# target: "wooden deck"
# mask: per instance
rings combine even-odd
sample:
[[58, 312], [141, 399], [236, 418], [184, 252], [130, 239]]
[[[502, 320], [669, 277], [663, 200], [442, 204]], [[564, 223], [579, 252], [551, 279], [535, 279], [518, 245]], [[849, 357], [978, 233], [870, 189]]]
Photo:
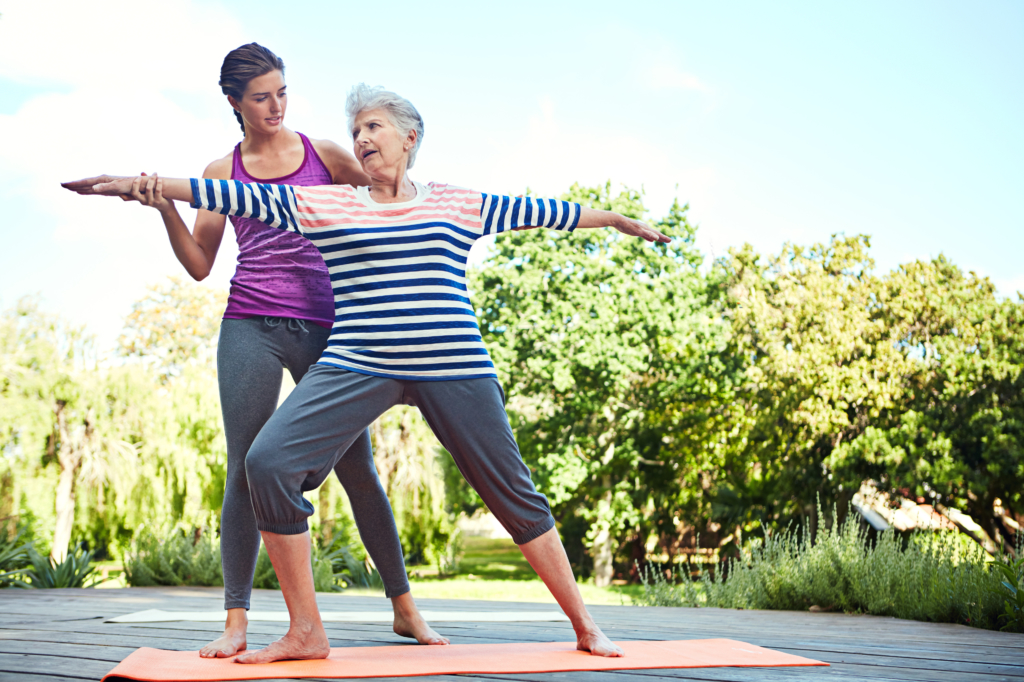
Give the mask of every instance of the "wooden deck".
[[[913, 622], [878, 617], [794, 612], [598, 606], [591, 609], [600, 624], [613, 639], [678, 639], [726, 637], [829, 662], [831, 668], [734, 668], [473, 676], [467, 675], [388, 679], [457, 682], [509, 680], [595, 682], [694, 680], [751, 682], [893, 680], [979, 681], [1024, 680], [1024, 635], [977, 630], [962, 626]], [[217, 610], [220, 606], [220, 588], [135, 588], [120, 590], [0, 590], [0, 679], [24, 682], [57, 682], [63, 680], [98, 680], [138, 646], [195, 651], [220, 631], [217, 623], [104, 624], [103, 619], [150, 608], [172, 610]], [[574, 634], [567, 623], [443, 623], [436, 628], [457, 643], [572, 641]], [[326, 625], [333, 647], [370, 646], [407, 642], [384, 624], [331, 623]], [[460, 610], [551, 610], [551, 605], [476, 601], [420, 600], [420, 608]], [[320, 594], [321, 610], [389, 610], [389, 603], [382, 598]], [[285, 632], [285, 623], [251, 623], [249, 647], [264, 646]], [[257, 591], [252, 608], [262, 610], [285, 610], [279, 592]]]

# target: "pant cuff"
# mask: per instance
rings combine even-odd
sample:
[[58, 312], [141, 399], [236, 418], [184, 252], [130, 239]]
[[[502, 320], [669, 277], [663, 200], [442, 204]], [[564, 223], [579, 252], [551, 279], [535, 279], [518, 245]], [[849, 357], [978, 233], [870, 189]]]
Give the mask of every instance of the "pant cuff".
[[549, 531], [556, 525], [553, 517], [550, 514], [545, 520], [533, 528], [517, 536], [512, 537], [516, 545], [521, 545], [527, 543], [539, 537]]
[[385, 588], [385, 597], [389, 599], [397, 597], [407, 593], [411, 591], [411, 586], [407, 580], [403, 585], [391, 591], [386, 585]]
[[308, 520], [303, 520], [299, 522], [284, 524], [277, 524], [265, 522], [257, 520], [257, 526], [258, 530], [284, 535], [297, 535], [309, 531]]
[[243, 608], [248, 611], [250, 609], [250, 605], [249, 601], [225, 601], [224, 609], [227, 610], [239, 608]]

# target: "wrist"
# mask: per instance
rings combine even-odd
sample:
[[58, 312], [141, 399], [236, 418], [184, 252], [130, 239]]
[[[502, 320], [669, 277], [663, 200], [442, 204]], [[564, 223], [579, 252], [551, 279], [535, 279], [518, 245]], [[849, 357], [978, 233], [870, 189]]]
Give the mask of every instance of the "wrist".
[[609, 216], [608, 225], [618, 230], [621, 230], [627, 227], [629, 223], [629, 219], [622, 215], [614, 212], [608, 211]]

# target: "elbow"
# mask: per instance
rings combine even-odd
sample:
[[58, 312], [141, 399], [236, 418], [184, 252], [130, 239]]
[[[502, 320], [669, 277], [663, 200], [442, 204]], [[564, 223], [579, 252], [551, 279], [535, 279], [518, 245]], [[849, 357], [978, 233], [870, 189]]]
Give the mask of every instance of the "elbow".
[[204, 281], [209, 275], [211, 270], [208, 266], [207, 268], [193, 268], [188, 270], [189, 275], [193, 278], [194, 281], [199, 282]]

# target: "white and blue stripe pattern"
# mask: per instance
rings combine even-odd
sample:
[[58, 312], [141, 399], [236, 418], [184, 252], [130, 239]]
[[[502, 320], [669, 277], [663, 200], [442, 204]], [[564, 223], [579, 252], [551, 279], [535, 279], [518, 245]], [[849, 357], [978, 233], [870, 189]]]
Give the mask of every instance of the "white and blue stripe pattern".
[[222, 180], [192, 179], [193, 207], [259, 220], [272, 227], [298, 232], [310, 239], [322, 255], [329, 269], [335, 301], [335, 319], [329, 344], [319, 362], [366, 374], [411, 380], [451, 380], [497, 376], [483, 343], [466, 285], [466, 264], [472, 244], [483, 235], [503, 232], [519, 227], [542, 227], [570, 231], [579, 223], [580, 205], [557, 200], [491, 195], [439, 184], [420, 186], [416, 201], [381, 205], [366, 199], [366, 193], [346, 186], [292, 187]]

